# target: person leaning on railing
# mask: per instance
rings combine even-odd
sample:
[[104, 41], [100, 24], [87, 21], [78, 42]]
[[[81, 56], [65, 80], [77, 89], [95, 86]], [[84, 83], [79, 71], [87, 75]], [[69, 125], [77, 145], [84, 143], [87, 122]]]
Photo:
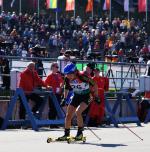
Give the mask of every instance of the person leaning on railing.
[[[61, 75], [58, 70], [59, 68], [58, 64], [57, 62], [53, 62], [51, 65], [50, 70], [51, 68], [51, 73], [47, 76], [45, 80], [45, 84], [50, 88], [51, 88], [57, 99], [60, 104], [61, 100], [62, 90], [63, 79]], [[57, 113], [56, 108], [55, 108], [51, 98], [49, 98], [49, 119], [56, 119]]]
[[[41, 105], [41, 104], [43, 100], [41, 96], [40, 98], [40, 95], [35, 92], [36, 93], [32, 92], [39, 87], [46, 87], [45, 83], [44, 82], [38, 75], [35, 69], [35, 63], [33, 62], [29, 62], [27, 68], [21, 73], [20, 78], [19, 88], [22, 88], [25, 93], [26, 96], [28, 101], [30, 100], [34, 102], [34, 105], [32, 109], [33, 114], [38, 113], [38, 110]], [[20, 111], [19, 113], [20, 119], [25, 119], [25, 110], [23, 105], [21, 102], [20, 107]]]

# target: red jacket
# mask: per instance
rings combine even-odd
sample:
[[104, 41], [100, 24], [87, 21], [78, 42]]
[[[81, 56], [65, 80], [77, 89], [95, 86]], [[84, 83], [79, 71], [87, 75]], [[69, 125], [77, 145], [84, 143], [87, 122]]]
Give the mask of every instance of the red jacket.
[[40, 86], [44, 86], [44, 87], [46, 86], [44, 82], [38, 75], [36, 71], [33, 71], [33, 73], [27, 68], [21, 73], [20, 78], [20, 82], [19, 87], [21, 88], [26, 92], [31, 92], [36, 88]]
[[93, 103], [92, 101], [90, 107], [89, 112], [89, 117], [95, 120], [98, 124], [103, 120], [105, 112], [105, 108], [104, 97], [104, 91], [108, 91], [109, 89], [109, 79], [107, 77], [103, 77], [99, 76], [100, 77], [93, 77], [92, 79], [97, 83], [98, 89], [98, 94], [100, 98], [101, 103], [99, 104], [101, 105], [99, 105], [93, 101]]
[[92, 79], [97, 83], [98, 87], [98, 89], [104, 89], [104, 91], [108, 91], [109, 89], [109, 79], [106, 77], [101, 77], [103, 76], [95, 77], [95, 75]]
[[145, 91], [145, 96], [143, 97], [150, 99], [150, 91], [146, 92]]
[[[45, 81], [45, 83], [47, 86], [51, 86], [55, 94], [56, 93], [61, 93], [61, 83], [63, 83], [63, 80], [60, 74], [57, 73], [55, 74], [52, 73], [48, 75]], [[59, 92], [57, 92], [57, 87], [59, 90]]]

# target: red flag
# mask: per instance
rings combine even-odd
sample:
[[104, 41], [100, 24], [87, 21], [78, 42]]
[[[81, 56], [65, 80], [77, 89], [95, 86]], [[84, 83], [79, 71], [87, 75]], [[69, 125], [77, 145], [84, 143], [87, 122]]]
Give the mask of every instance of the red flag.
[[110, 0], [105, 0], [104, 7], [103, 5], [103, 10], [110, 10]]
[[73, 11], [75, 8], [75, 0], [66, 0], [66, 11]]
[[93, 9], [93, 0], [88, 0], [88, 2], [86, 8], [86, 12], [91, 12]]
[[138, 0], [138, 11], [141, 12], [146, 12], [146, 0]]
[[35, 10], [37, 7], [37, 0], [33, 0], [33, 6]]
[[27, 0], [28, 7], [31, 8], [36, 9], [37, 7], [37, 0]]

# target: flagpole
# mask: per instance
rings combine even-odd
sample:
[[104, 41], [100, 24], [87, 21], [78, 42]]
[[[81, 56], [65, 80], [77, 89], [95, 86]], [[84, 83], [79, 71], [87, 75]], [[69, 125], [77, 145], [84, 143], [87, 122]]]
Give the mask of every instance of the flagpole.
[[146, 0], [146, 23], [148, 20], [148, 0]]
[[3, 9], [3, 0], [2, 0], [1, 11], [2, 13]]
[[76, 15], [76, 9], [75, 11], [76, 7], [76, 1], [74, 0], [74, 20]]
[[128, 22], [130, 19], [130, 9], [129, 0], [128, 1]]
[[92, 20], [94, 16], [94, 0], [93, 0], [92, 13]]
[[38, 1], [37, 4], [38, 2], [37, 6], [38, 4], [37, 9], [38, 17], [39, 19], [40, 11], [40, 7], [39, 0], [36, 1]]
[[58, 0], [57, 0], [57, 4], [55, 5], [57, 5], [56, 10], [56, 25], [58, 29]]
[[112, 19], [112, 1], [110, 0], [110, 22]]
[[22, 13], [22, 0], [20, 0], [19, 3], [19, 13]]

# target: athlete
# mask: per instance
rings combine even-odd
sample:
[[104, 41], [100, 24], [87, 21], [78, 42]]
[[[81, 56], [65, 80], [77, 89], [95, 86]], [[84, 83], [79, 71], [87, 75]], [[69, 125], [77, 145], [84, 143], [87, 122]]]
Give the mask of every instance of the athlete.
[[64, 71], [65, 76], [64, 83], [64, 101], [63, 99], [64, 103], [70, 89], [72, 89], [72, 90], [74, 94], [69, 105], [68, 104], [67, 111], [65, 121], [65, 131], [64, 136], [57, 138], [60, 140], [67, 140], [67, 139], [70, 135], [70, 133], [71, 121], [74, 115], [75, 113], [77, 117], [77, 119], [78, 130], [75, 139], [77, 140], [81, 140], [83, 137], [83, 121], [82, 114], [88, 106], [90, 101], [90, 96], [91, 90], [90, 92], [90, 87], [94, 88], [94, 99], [99, 105], [100, 101], [98, 95], [98, 89], [96, 83], [90, 78], [89, 78], [83, 74], [80, 73], [77, 69], [75, 64], [71, 63], [70, 63], [65, 66]]

